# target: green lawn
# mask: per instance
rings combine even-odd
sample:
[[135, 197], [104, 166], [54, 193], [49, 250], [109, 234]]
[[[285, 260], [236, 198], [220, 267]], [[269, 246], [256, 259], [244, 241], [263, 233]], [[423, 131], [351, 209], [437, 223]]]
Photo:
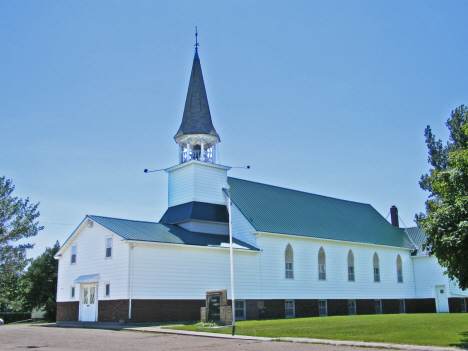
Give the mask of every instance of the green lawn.
[[[243, 321], [236, 322], [235, 334], [276, 338], [285, 337], [318, 338], [320, 339], [347, 340], [375, 342], [384, 342], [404, 344], [425, 345], [451, 347], [468, 348], [468, 314], [396, 314], [394, 315], [374, 315], [344, 316], [267, 320]], [[203, 329], [198, 331], [232, 334], [232, 328], [223, 328], [221, 329]], [[196, 330], [196, 324], [170, 328], [174, 329]]]

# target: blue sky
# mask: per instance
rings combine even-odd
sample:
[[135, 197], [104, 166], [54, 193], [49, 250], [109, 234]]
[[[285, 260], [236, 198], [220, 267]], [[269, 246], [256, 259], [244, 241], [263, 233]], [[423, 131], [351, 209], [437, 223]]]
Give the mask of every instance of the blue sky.
[[177, 146], [173, 138], [180, 125], [194, 52], [194, 28], [198, 25], [201, 63], [214, 125], [222, 140], [219, 146], [221, 164], [232, 166], [251, 166], [250, 170], [232, 169], [229, 176], [370, 204], [386, 218], [391, 205], [396, 205], [406, 226], [413, 226], [414, 214], [423, 211], [427, 194], [419, 188], [418, 180], [428, 169], [424, 130], [429, 123], [437, 137], [447, 140], [445, 123], [453, 109], [468, 102], [468, 26], [462, 15], [468, 10], [466, 1], [41, 1], [4, 1], [0, 1], [0, 174], [12, 180], [16, 186], [15, 195], [40, 203], [40, 221], [46, 228], [33, 240], [37, 246], [28, 254], [34, 258], [58, 240], [63, 243], [87, 214], [151, 221], [158, 221], [167, 207], [167, 174], [163, 172], [144, 174], [142, 170], [167, 168], [178, 163]]

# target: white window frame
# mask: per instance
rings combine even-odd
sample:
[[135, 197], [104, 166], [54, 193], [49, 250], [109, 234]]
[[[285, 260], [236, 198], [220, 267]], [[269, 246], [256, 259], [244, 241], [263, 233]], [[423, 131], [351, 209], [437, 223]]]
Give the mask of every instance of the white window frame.
[[[111, 259], [113, 255], [113, 237], [111, 236], [106, 236], [105, 239], [105, 258], [107, 259]], [[109, 248], [108, 244], [108, 241], [110, 238], [111, 244]], [[108, 249], [110, 249], [110, 256], [107, 255]]]
[[[286, 247], [285, 254], [285, 279], [294, 279], [294, 252], [291, 245], [289, 243]], [[291, 254], [289, 258], [287, 254], [287, 253], [289, 249]]]
[[[76, 243], [72, 245], [70, 250], [70, 264], [72, 265], [76, 265], [77, 261], [77, 245]], [[73, 252], [73, 248], [75, 252], [74, 254]]]
[[399, 254], [397, 257], [397, 282], [399, 283], [403, 283], [403, 270], [401, 257]]
[[467, 313], [467, 299], [465, 298], [461, 298], [461, 312], [463, 313]]
[[406, 313], [406, 311], [405, 300], [403, 299], [399, 299], [399, 313], [402, 314]]
[[377, 299], [375, 300], [374, 301], [374, 306], [375, 314], [382, 314], [382, 301]]
[[286, 262], [285, 263], [285, 279], [294, 279], [294, 275], [293, 262], [289, 261], [288, 261]]
[[[356, 309], [356, 301], [354, 300], [348, 300], [348, 314], [351, 315], [355, 315], [357, 314]], [[353, 303], [353, 307], [350, 306], [350, 303]], [[353, 310], [353, 313], [351, 313], [351, 310]]]
[[[355, 282], [355, 279], [354, 266], [348, 266], [348, 282]], [[350, 272], [350, 269], [352, 269], [352, 272]]]
[[398, 283], [403, 283], [403, 278], [402, 269], [397, 269], [397, 274], [398, 280], [397, 278]]
[[[317, 260], [318, 258], [318, 280], [321, 281], [326, 281], [326, 255], [325, 251], [322, 246], [319, 250]], [[320, 255], [322, 251], [323, 253], [323, 261], [325, 262], [320, 262]]]
[[110, 283], [108, 282], [106, 282], [104, 286], [105, 287], [104, 294], [105, 297], [109, 297], [110, 295]]
[[374, 282], [379, 283], [380, 283], [380, 271], [379, 267], [374, 267]]
[[[350, 249], [348, 252], [347, 260], [348, 272], [348, 282], [355, 282], [355, 273], [354, 254], [352, 250]], [[352, 266], [350, 263], [350, 258], [353, 258], [352, 259]], [[351, 272], [350, 270], [351, 268]], [[350, 256], [351, 254], [351, 257]]]
[[73, 299], [75, 299], [76, 295], [76, 289], [74, 285], [72, 285], [70, 291], [70, 297]]
[[373, 256], [373, 261], [372, 259], [373, 265], [373, 270], [374, 282], [379, 283], [380, 283], [380, 259], [376, 251]]
[[[235, 320], [245, 320], [246, 318], [246, 304], [245, 300], [235, 300], [235, 307], [234, 311], [235, 315]], [[237, 313], [238, 311], [242, 311], [242, 316], [239, 316], [238, 318]], [[242, 306], [244, 307], [238, 307], [238, 303], [242, 303]]]
[[318, 301], [319, 313], [319, 317], [324, 317], [328, 316], [327, 300], [320, 300]]
[[[295, 304], [294, 300], [285, 300], [285, 318], [295, 318]], [[292, 314], [288, 314], [288, 311], [292, 311]]]

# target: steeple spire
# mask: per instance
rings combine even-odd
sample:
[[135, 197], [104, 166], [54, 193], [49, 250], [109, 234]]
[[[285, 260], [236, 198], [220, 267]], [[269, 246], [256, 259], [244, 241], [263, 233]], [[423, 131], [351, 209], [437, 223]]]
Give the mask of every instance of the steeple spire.
[[195, 52], [188, 90], [185, 105], [182, 121], [179, 129], [174, 138], [176, 142], [180, 145], [180, 163], [194, 159], [207, 162], [215, 163], [214, 155], [215, 153], [215, 145], [220, 142], [220, 138], [212, 123], [211, 116], [198, 53], [198, 32], [196, 32], [196, 37]]

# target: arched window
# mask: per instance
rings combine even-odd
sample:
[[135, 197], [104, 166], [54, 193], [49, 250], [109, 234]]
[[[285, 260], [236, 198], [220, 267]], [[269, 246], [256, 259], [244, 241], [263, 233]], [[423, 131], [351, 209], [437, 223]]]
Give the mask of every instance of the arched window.
[[324, 249], [321, 247], [318, 254], [318, 262], [319, 276], [319, 280], [326, 280], [326, 258]]
[[379, 262], [379, 258], [377, 253], [375, 253], [373, 258], [373, 262], [374, 278], [374, 282], [380, 282], [380, 277]]
[[400, 255], [398, 255], [397, 258], [397, 273], [398, 283], [403, 283], [402, 263], [402, 261]]
[[288, 279], [293, 279], [294, 277], [293, 264], [293, 250], [290, 244], [288, 244], [285, 251], [285, 278]]
[[354, 256], [352, 250], [349, 250], [348, 255], [348, 281], [355, 281], [354, 264]]

